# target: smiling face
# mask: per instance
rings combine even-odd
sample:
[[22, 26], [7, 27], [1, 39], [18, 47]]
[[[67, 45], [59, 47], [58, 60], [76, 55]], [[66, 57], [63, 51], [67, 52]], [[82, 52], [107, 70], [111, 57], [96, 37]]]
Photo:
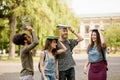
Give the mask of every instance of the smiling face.
[[92, 44], [101, 45], [101, 41], [99, 32], [97, 31], [99, 30], [93, 30], [91, 36], [91, 42]]
[[97, 34], [94, 32], [92, 32], [91, 38], [93, 42], [96, 42], [97, 40]]
[[67, 39], [68, 37], [68, 32], [67, 28], [61, 28], [60, 30], [60, 34], [63, 39]]

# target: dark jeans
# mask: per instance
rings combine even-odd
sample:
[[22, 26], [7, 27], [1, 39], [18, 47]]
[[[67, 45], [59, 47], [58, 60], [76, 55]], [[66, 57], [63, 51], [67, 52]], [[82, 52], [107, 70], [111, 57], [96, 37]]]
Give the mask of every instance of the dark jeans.
[[74, 68], [71, 68], [65, 71], [60, 71], [59, 74], [59, 80], [75, 80], [75, 72]]

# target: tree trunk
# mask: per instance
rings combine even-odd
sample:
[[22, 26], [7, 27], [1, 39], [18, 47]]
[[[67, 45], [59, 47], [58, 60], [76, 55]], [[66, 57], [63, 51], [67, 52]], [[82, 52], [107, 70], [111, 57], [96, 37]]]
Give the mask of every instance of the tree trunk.
[[10, 40], [9, 53], [8, 59], [12, 60], [13, 59], [15, 58], [15, 46], [12, 41], [13, 35], [15, 34], [16, 26], [16, 16], [17, 15], [13, 14], [7, 19], [9, 19], [10, 31]]

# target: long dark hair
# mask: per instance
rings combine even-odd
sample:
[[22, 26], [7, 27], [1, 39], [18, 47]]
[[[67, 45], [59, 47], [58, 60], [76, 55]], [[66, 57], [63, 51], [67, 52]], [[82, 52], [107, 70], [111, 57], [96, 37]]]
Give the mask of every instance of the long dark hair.
[[102, 48], [101, 43], [100, 35], [98, 31], [99, 30], [92, 30], [91, 37], [91, 44], [89, 44], [88, 49], [89, 50], [91, 50], [93, 48], [94, 44], [93, 40], [92, 39], [92, 35], [95, 31], [96, 35], [96, 40], [97, 50], [101, 53]]
[[[56, 40], [57, 43], [59, 41], [56, 39], [47, 39], [45, 43], [44, 51], [45, 50], [50, 50], [51, 49], [51, 45], [53, 40]], [[56, 53], [58, 49], [57, 50], [57, 45], [56, 48], [52, 50], [53, 55], [55, 56], [55, 52]]]

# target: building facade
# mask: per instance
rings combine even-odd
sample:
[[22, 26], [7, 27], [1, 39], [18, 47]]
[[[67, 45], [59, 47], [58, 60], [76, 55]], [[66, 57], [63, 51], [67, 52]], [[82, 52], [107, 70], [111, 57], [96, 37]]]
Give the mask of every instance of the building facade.
[[91, 15], [86, 16], [84, 15], [85, 16], [80, 16], [80, 36], [81, 34], [84, 39], [82, 42], [81, 41], [77, 47], [78, 48], [80, 48], [80, 50], [86, 50], [89, 43], [90, 43], [90, 37], [92, 28], [93, 29], [99, 29], [103, 31], [104, 31], [104, 28], [108, 26], [108, 27], [114, 23], [120, 25], [120, 14], [119, 13], [117, 14], [105, 14]]

